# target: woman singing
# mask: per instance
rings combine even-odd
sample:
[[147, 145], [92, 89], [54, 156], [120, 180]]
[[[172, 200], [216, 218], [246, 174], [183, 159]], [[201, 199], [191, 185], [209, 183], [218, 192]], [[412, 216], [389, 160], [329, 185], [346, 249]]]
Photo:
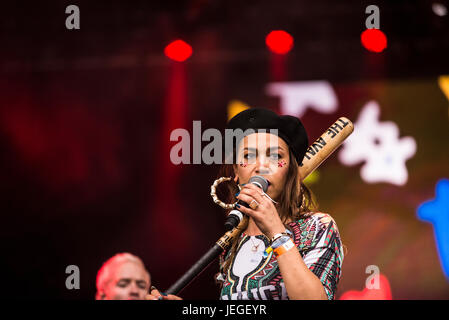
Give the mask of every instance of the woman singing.
[[[250, 205], [250, 209], [241, 205], [237, 208], [249, 217], [248, 223], [239, 237], [235, 238], [231, 248], [223, 253], [220, 258], [220, 272], [217, 277], [221, 284], [221, 299], [334, 299], [343, 260], [342, 244], [336, 223], [328, 214], [313, 211], [313, 201], [311, 193], [302, 182], [302, 178], [298, 176], [298, 164], [301, 164], [308, 146], [308, 139], [306, 131], [298, 118], [290, 116], [279, 116], [273, 112], [265, 109], [249, 109], [240, 113], [228, 122], [228, 129], [251, 129], [256, 132], [245, 136], [235, 145], [236, 163], [223, 165], [220, 176], [232, 176], [241, 189], [229, 187], [228, 201], [236, 198]], [[253, 184], [247, 184], [250, 178], [256, 175], [262, 176], [270, 182], [266, 193]], [[273, 128], [278, 134], [273, 137]]]
[[[237, 209], [249, 217], [247, 224], [233, 242], [230, 248], [220, 255], [220, 272], [216, 275], [221, 287], [220, 299], [227, 300], [255, 299], [259, 300], [278, 299], [334, 299], [341, 272], [343, 257], [342, 245], [337, 226], [329, 214], [314, 211], [314, 203], [311, 193], [303, 183], [298, 170], [308, 147], [308, 136], [299, 118], [291, 116], [279, 116], [274, 112], [264, 109], [248, 109], [238, 114], [229, 121], [227, 128], [249, 133], [238, 135], [236, 143], [232, 149], [232, 161], [226, 161], [222, 168], [219, 177], [233, 177], [236, 184], [228, 184], [226, 202], [230, 203], [239, 200], [249, 206], [237, 205]], [[264, 177], [270, 183], [266, 192], [248, 181], [255, 175]], [[152, 298], [161, 296], [156, 289], [151, 292]]]

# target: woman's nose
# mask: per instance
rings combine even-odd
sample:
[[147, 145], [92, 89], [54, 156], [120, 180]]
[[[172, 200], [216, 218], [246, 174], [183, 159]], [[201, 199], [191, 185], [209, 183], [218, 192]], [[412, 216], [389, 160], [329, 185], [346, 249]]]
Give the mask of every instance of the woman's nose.
[[263, 156], [258, 157], [257, 162], [257, 167], [256, 169], [257, 173], [262, 173], [268, 171], [269, 165], [269, 159], [265, 156], [261, 155]]

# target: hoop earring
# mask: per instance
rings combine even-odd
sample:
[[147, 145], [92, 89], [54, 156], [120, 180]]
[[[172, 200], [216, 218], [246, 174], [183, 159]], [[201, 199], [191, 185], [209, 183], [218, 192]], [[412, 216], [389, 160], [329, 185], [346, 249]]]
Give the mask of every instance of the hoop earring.
[[[211, 186], [211, 190], [210, 194], [214, 202], [220, 206], [225, 209], [233, 209], [237, 203], [237, 200], [235, 203], [227, 204], [223, 202], [219, 199], [218, 198], [216, 194], [216, 188], [220, 183], [233, 180], [233, 178], [231, 177], [222, 177], [214, 181], [213, 185]], [[237, 184], [237, 185], [240, 191], [241, 189], [241, 188], [239, 184]]]

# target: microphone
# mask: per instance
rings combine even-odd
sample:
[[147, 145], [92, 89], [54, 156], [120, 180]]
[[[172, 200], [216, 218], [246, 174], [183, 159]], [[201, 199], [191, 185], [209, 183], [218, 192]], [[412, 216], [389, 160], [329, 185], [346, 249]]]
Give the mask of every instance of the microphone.
[[[243, 217], [243, 213], [236, 209], [233, 209], [228, 215], [225, 222], [225, 230], [227, 231], [231, 230], [237, 226], [239, 224]], [[262, 189], [264, 193], [267, 190], [269, 183], [264, 177], [260, 176], [255, 176], [251, 177], [248, 183], [251, 183], [255, 185], [261, 189]], [[247, 203], [240, 200], [237, 203], [244, 206], [248, 208], [250, 208], [248, 204]]]

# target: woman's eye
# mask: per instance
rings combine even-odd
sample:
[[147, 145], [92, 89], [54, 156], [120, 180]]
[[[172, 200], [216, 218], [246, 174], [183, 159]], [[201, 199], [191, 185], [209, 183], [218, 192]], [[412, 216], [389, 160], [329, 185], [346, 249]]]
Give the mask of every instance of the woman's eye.
[[244, 157], [246, 159], [254, 159], [256, 155], [253, 153], [247, 153], [249, 154], [245, 154]]
[[279, 154], [271, 154], [270, 157], [270, 159], [275, 160], [277, 160], [281, 158], [281, 155]]

